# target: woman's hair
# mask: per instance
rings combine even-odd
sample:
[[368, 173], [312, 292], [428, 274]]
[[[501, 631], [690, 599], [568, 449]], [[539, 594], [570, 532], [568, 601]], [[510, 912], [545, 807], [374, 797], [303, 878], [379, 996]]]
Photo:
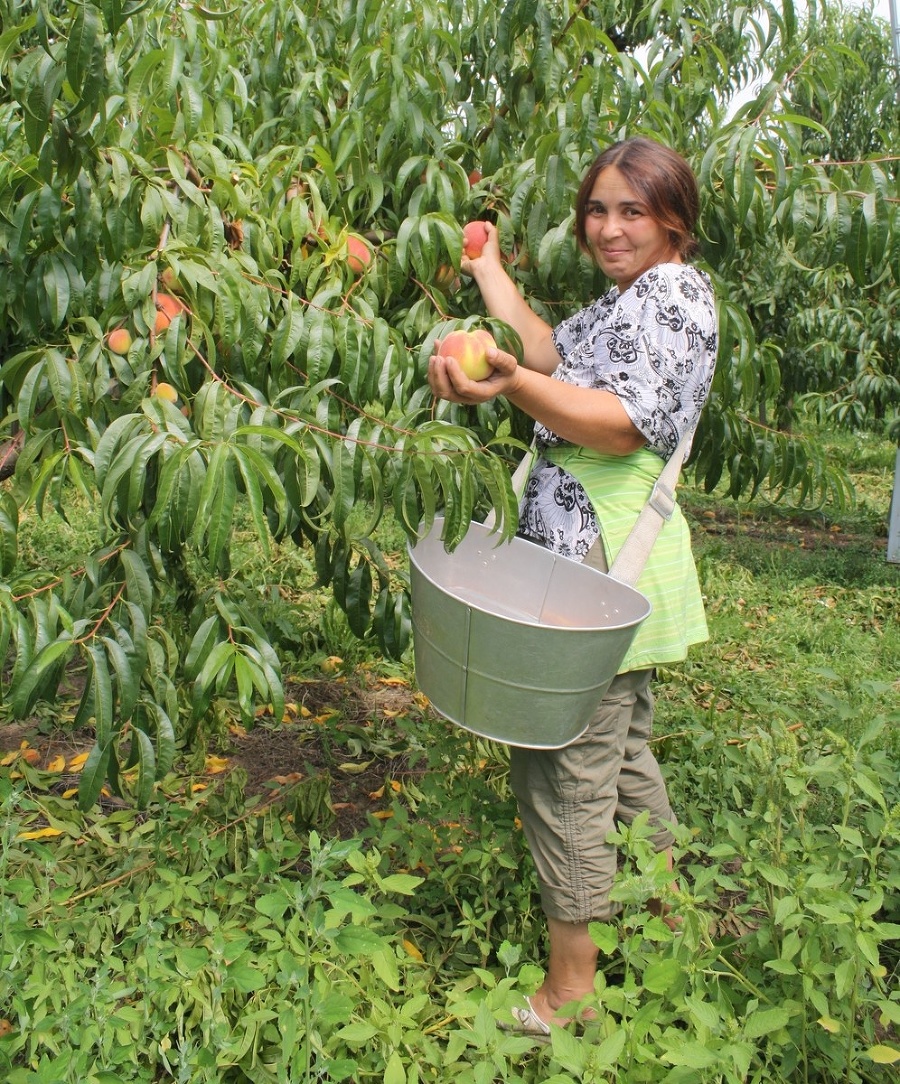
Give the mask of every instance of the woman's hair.
[[672, 244], [685, 261], [695, 255], [700, 248], [693, 234], [699, 212], [699, 193], [696, 179], [691, 168], [682, 156], [666, 146], [646, 137], [635, 136], [606, 148], [592, 164], [583, 178], [576, 197], [575, 237], [582, 251], [589, 252], [585, 226], [587, 207], [596, 179], [603, 169], [615, 166], [646, 207], [651, 216], [667, 230]]

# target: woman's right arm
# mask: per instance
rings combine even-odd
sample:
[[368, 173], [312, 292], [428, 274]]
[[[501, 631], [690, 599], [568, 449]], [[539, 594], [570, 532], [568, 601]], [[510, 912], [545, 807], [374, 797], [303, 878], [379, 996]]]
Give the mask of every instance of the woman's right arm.
[[492, 223], [486, 223], [487, 239], [481, 255], [476, 258], [462, 257], [461, 270], [475, 280], [489, 314], [509, 324], [520, 336], [524, 347], [523, 366], [550, 376], [562, 360], [552, 340], [552, 328], [529, 307], [503, 266], [500, 253], [498, 231]]

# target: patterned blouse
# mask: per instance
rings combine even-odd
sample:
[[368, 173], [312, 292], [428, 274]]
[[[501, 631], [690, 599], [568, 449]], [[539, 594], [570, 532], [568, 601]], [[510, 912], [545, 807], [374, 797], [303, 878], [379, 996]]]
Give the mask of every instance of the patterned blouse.
[[[718, 342], [715, 302], [708, 276], [691, 265], [664, 263], [647, 270], [622, 294], [617, 287], [557, 326], [552, 337], [562, 360], [552, 376], [567, 383], [610, 391], [617, 395], [634, 425], [646, 437], [647, 446], [664, 460], [672, 454], [683, 432], [695, 426], [711, 386]], [[542, 424], [534, 425], [538, 458], [526, 485], [518, 534], [565, 556], [582, 559], [600, 532], [589, 497], [571, 474], [540, 456], [541, 449], [566, 443]]]

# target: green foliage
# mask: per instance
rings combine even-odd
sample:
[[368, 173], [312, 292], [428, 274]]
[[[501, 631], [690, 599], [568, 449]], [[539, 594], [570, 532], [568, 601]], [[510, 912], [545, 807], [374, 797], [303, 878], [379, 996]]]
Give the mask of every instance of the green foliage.
[[[171, 761], [173, 741], [191, 735], [222, 697], [233, 697], [245, 722], [260, 705], [282, 703], [283, 618], [236, 568], [236, 538], [245, 528], [268, 553], [301, 547], [357, 637], [401, 658], [411, 635], [403, 562], [389, 562], [378, 540], [385, 519], [411, 537], [443, 514], [449, 546], [493, 506], [501, 535], [513, 533], [516, 511], [508, 473], [529, 428], [504, 401], [473, 410], [432, 402], [424, 377], [431, 341], [447, 323], [478, 320], [484, 314], [474, 284], [448, 285], [460, 264], [463, 222], [479, 216], [496, 220], [515, 280], [549, 319], [568, 314], [604, 287], [599, 273], [576, 253], [571, 232], [572, 192], [585, 166], [608, 140], [638, 132], [659, 136], [688, 155], [703, 187], [703, 258], [720, 295], [722, 341], [715, 386], [691, 470], [710, 492], [724, 482], [734, 497], [763, 493], [813, 504], [848, 497], [846, 478], [812, 442], [768, 426], [765, 408], [785, 415], [798, 394], [842, 395], [821, 405], [858, 424], [888, 426], [895, 416], [896, 173], [883, 151], [895, 145], [896, 127], [879, 77], [879, 133], [858, 163], [821, 158], [834, 127], [859, 124], [845, 108], [880, 40], [868, 22], [849, 48], [827, 22], [798, 23], [791, 5], [755, 4], [728, 12], [716, 4], [438, 0], [412, 5], [366, 0], [327, 5], [271, 0], [244, 6], [12, 0], [3, 4], [0, 52], [0, 435], [10, 478], [0, 511], [0, 637], [7, 668], [3, 698], [18, 717], [55, 698], [65, 674], [85, 675], [78, 721], [94, 720], [98, 739], [80, 799], [88, 809], [105, 777], [118, 792], [137, 768], [136, 800], [145, 804]], [[70, 566], [27, 564], [20, 559], [19, 524], [31, 514], [72, 515], [74, 493], [96, 514], [96, 541]], [[812, 283], [830, 303], [812, 305], [806, 323], [765, 319]], [[802, 378], [794, 361], [805, 337], [826, 343]], [[729, 111], [735, 93], [768, 71], [772, 77], [750, 100]], [[352, 237], [367, 244], [373, 259], [361, 270], [347, 258]], [[123, 327], [132, 338], [125, 354], [111, 351], [108, 334]], [[179, 297], [181, 310], [161, 320], [158, 301]], [[515, 351], [512, 331], [495, 322], [497, 339]], [[836, 312], [848, 317], [843, 339], [832, 332]], [[864, 299], [847, 306], [850, 283]]]
[[[84, 813], [48, 788], [43, 774], [22, 764], [18, 783], [0, 778], [0, 871], [5, 887], [0, 947], [0, 1065], [9, 1084], [139, 1081], [288, 1082], [361, 1079], [513, 1082], [700, 1081], [720, 1084], [807, 1079], [825, 1083], [886, 1084], [896, 1060], [900, 864], [895, 848], [900, 802], [896, 770], [883, 745], [898, 716], [874, 718], [853, 743], [826, 729], [798, 734], [784, 727], [775, 704], [770, 723], [727, 743], [698, 722], [670, 766], [671, 784], [692, 818], [676, 831], [681, 888], [677, 892], [640, 819], [616, 837], [624, 859], [613, 892], [623, 909], [619, 921], [591, 926], [601, 953], [594, 1017], [577, 1030], [555, 1029], [547, 1046], [498, 1030], [513, 1003], [540, 982], [541, 942], [534, 881], [507, 788], [504, 751], [427, 719], [408, 731], [410, 767], [381, 819], [352, 839], [329, 838], [321, 828], [301, 823], [296, 792], [277, 802], [243, 798], [240, 777], [227, 778], [216, 793], [186, 798], [184, 780], [168, 778], [171, 801], [150, 820], [131, 810]], [[683, 918], [678, 934], [646, 911], [650, 897], [666, 898]], [[303, 808], [315, 820], [309, 792]]]

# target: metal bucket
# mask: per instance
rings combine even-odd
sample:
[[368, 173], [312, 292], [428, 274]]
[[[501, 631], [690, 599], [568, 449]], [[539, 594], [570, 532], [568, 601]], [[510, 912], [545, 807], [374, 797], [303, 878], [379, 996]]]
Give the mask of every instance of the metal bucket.
[[459, 546], [449, 554], [441, 541], [442, 519], [436, 520], [431, 531], [410, 548], [410, 566], [415, 667], [418, 685], [440, 714], [473, 733], [511, 745], [551, 749], [566, 746], [583, 734], [651, 606], [645, 595], [608, 575], [522, 539], [501, 542], [483, 525], [473, 522]]

